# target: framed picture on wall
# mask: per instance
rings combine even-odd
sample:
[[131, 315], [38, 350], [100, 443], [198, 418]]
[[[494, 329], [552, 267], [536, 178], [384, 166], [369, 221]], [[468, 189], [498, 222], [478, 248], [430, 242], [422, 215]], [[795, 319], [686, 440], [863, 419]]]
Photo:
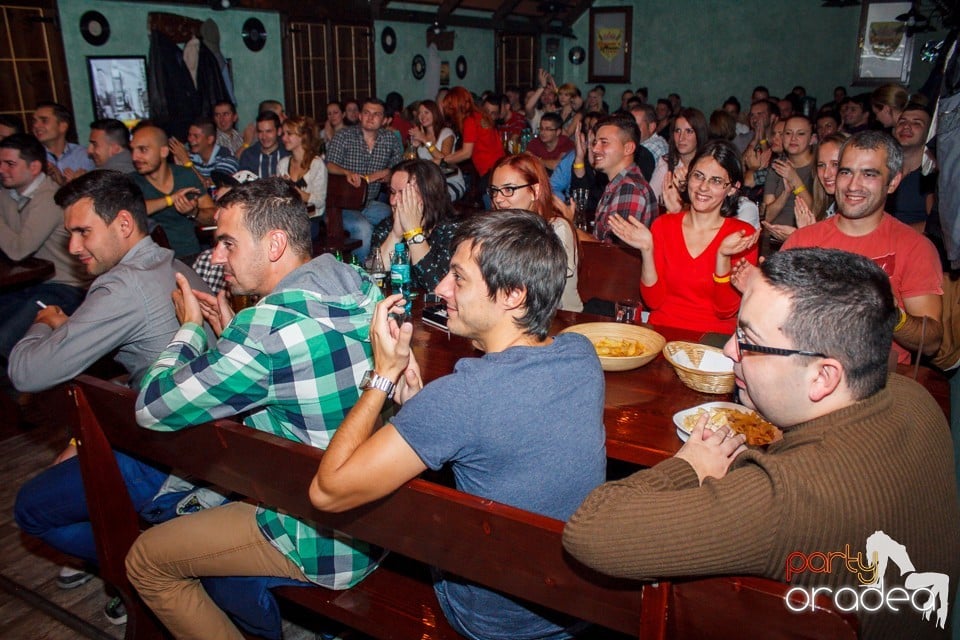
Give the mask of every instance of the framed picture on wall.
[[896, 20], [896, 16], [909, 12], [912, 5], [911, 1], [869, 0], [862, 5], [857, 45], [857, 67], [854, 74], [853, 85], [879, 85], [892, 82], [906, 85], [909, 81], [913, 52], [913, 37], [907, 33], [906, 23]]
[[632, 41], [632, 7], [623, 7], [595, 8], [590, 9], [588, 82], [630, 83], [630, 74], [631, 58], [630, 45]]
[[94, 112], [96, 119], [115, 118], [130, 126], [141, 120], [150, 117], [146, 65], [146, 58], [141, 56], [94, 57], [88, 56], [87, 61]]

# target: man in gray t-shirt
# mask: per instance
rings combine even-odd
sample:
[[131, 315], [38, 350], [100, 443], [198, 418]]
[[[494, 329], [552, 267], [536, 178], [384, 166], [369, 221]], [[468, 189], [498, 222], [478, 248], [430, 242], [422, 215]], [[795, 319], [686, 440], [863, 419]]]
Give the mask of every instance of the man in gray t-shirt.
[[[459, 490], [563, 520], [605, 476], [604, 378], [592, 344], [582, 336], [567, 333], [550, 339], [547, 334], [560, 301], [566, 275], [566, 258], [562, 243], [545, 220], [527, 212], [506, 209], [495, 216], [477, 216], [461, 224], [452, 242], [451, 270], [435, 289], [446, 304], [449, 331], [472, 340], [487, 355], [460, 360], [453, 373], [423, 386], [418, 366], [410, 351], [411, 324], [398, 325], [387, 315], [403, 309], [401, 296], [391, 296], [378, 305], [371, 328], [375, 367], [361, 397], [331, 441], [309, 491], [313, 504], [322, 510], [341, 511], [380, 498], [426, 470], [450, 464]], [[558, 615], [549, 617], [479, 586], [443, 576], [434, 584], [438, 599], [451, 625], [468, 637], [499, 639], [551, 637], [578, 623]], [[374, 421], [393, 392], [402, 408], [389, 423], [374, 433]]]

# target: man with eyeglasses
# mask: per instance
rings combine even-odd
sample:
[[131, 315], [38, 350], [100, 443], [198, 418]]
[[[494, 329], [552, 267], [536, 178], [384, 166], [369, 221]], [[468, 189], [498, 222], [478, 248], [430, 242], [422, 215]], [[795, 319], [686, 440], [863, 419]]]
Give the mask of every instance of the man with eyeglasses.
[[[875, 610], [876, 592], [858, 610], [861, 638], [945, 637], [945, 605], [951, 602], [960, 568], [960, 518], [950, 436], [944, 415], [929, 393], [914, 381], [887, 372], [887, 349], [898, 314], [889, 279], [877, 265], [864, 257], [836, 250], [808, 249], [779, 252], [764, 262], [746, 284], [736, 333], [723, 350], [732, 359], [741, 401], [783, 429], [783, 438], [764, 449], [744, 449], [742, 437], [724, 427], [713, 433], [702, 419], [677, 455], [655, 466], [595, 489], [566, 525], [563, 544], [578, 560], [607, 574], [634, 579], [728, 575], [757, 575], [836, 595], [842, 586], [860, 596], [867, 581], [848, 568], [860, 558], [864, 574], [872, 568], [880, 590], [891, 599], [912, 590], [930, 574], [885, 572], [863, 550], [867, 539], [880, 530], [901, 544], [919, 571], [948, 575], [950, 599], [940, 599], [944, 620], [920, 615], [908, 601]], [[805, 557], [824, 555], [819, 571], [803, 570]]]
[[367, 196], [365, 208], [359, 211], [343, 210], [343, 223], [351, 238], [362, 240], [362, 246], [352, 252], [363, 262], [369, 251], [373, 227], [392, 212], [388, 203], [378, 200], [383, 182], [389, 179], [391, 168], [402, 160], [403, 149], [399, 138], [390, 131], [382, 128], [385, 117], [385, 103], [377, 98], [368, 98], [362, 106], [359, 126], [342, 128], [327, 145], [327, 167], [330, 174], [345, 175], [349, 183], [355, 187], [367, 184]]
[[550, 175], [564, 155], [574, 150], [574, 144], [568, 137], [562, 134], [562, 117], [557, 113], [546, 113], [541, 117], [539, 133], [537, 137], [530, 141], [526, 150], [541, 160]]
[[896, 191], [902, 180], [903, 151], [900, 145], [885, 132], [865, 131], [851, 137], [841, 145], [839, 166], [836, 182], [837, 215], [794, 232], [784, 244], [784, 248], [815, 247], [835, 248], [865, 256], [877, 263], [888, 275], [899, 310], [899, 316], [893, 332], [893, 348], [899, 363], [910, 363], [911, 353], [931, 355], [937, 352], [943, 336], [942, 315], [942, 269], [937, 252], [932, 243], [919, 232], [885, 212], [887, 195]]
[[[590, 149], [594, 169], [606, 175], [609, 180], [597, 206], [595, 234], [596, 238], [610, 244], [614, 237], [609, 224], [610, 215], [619, 215], [624, 218], [634, 217], [647, 226], [651, 224], [658, 213], [657, 200], [652, 190], [634, 160], [634, 154], [640, 142], [640, 133], [634, 118], [630, 114], [608, 116], [599, 120], [595, 128], [595, 137]], [[585, 167], [573, 164], [576, 177], [582, 177]]]

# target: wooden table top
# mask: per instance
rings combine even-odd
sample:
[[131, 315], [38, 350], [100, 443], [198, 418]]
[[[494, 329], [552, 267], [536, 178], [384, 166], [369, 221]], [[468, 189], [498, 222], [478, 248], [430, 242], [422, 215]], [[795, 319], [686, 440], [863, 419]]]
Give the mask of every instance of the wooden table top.
[[19, 262], [11, 261], [0, 253], [0, 290], [8, 288], [33, 284], [44, 281], [54, 274], [54, 264], [47, 260], [31, 257]]
[[[604, 421], [607, 433], [607, 454], [609, 458], [644, 466], [651, 466], [673, 455], [681, 446], [672, 418], [676, 412], [707, 402], [732, 400], [731, 394], [706, 394], [697, 392], [684, 385], [661, 353], [645, 366], [626, 372], [605, 372], [606, 391]], [[424, 382], [428, 382], [451, 372], [457, 360], [464, 357], [479, 357], [483, 353], [473, 348], [470, 341], [425, 324], [421, 319], [421, 303], [414, 306], [413, 351], [421, 367]], [[928, 389], [949, 417], [949, 390], [946, 379], [940, 373], [922, 366], [917, 380]], [[570, 312], [559, 312], [551, 328], [551, 336], [574, 324], [596, 321], [610, 321], [610, 318]], [[665, 327], [651, 327], [667, 339], [699, 342], [704, 334]], [[897, 371], [912, 378], [912, 367], [900, 366]]]

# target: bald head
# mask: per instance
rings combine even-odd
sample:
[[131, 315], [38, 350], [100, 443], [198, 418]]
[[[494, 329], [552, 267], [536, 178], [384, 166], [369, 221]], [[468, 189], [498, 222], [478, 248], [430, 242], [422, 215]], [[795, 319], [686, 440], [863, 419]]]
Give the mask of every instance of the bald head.
[[165, 132], [157, 126], [147, 125], [135, 129], [131, 142], [131, 151], [134, 168], [142, 175], [152, 175], [160, 171], [169, 170], [166, 163], [166, 159], [169, 153], [168, 138]]

